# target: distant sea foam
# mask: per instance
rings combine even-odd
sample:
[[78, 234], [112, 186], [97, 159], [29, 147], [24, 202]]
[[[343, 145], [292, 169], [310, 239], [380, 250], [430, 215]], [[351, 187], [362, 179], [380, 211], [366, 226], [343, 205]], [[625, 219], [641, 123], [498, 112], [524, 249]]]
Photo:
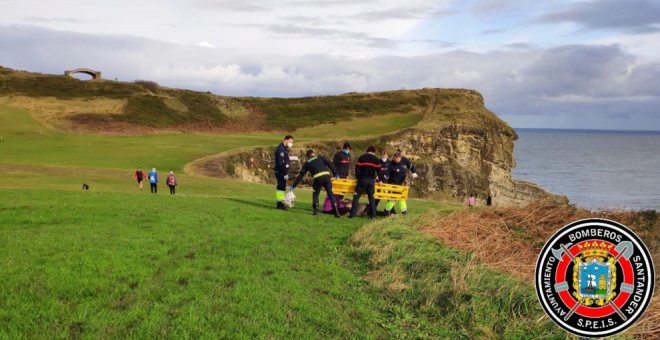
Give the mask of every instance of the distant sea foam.
[[567, 196], [571, 202], [579, 206], [591, 209], [651, 209], [660, 210], [660, 132], [640, 131], [558, 130], [533, 129], [516, 129], [519, 135], [514, 152], [517, 164], [513, 171], [513, 177], [531, 181], [540, 185], [549, 191]]

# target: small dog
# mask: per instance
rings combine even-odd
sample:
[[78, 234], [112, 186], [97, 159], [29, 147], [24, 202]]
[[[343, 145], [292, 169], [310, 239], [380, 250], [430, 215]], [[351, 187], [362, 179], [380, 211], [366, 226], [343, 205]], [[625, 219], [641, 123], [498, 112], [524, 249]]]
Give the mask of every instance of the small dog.
[[82, 189], [85, 191], [89, 190], [89, 185], [85, 183], [82, 184]]

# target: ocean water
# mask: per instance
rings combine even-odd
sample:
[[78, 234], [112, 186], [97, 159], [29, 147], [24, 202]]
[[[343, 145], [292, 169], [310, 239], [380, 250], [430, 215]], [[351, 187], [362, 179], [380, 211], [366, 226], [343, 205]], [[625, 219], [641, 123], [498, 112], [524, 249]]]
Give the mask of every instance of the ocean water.
[[537, 183], [549, 191], [567, 196], [571, 202], [579, 206], [595, 210], [604, 209], [653, 209], [660, 210], [660, 132], [597, 131], [587, 130], [559, 130], [517, 129], [519, 138], [515, 143], [514, 154], [518, 165], [513, 169], [513, 177]]

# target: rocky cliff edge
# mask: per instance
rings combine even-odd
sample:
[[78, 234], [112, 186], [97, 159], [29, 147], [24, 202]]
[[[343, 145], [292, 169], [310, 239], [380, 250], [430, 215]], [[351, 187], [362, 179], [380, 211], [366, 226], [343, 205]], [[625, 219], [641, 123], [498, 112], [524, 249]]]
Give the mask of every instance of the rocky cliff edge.
[[[416, 164], [419, 176], [416, 180], [409, 179], [412, 197], [423, 197], [461, 200], [471, 193], [483, 200], [490, 193], [493, 198], [493, 205], [500, 206], [524, 204], [540, 199], [551, 200], [563, 203], [568, 202], [565, 197], [553, 194], [532, 183], [511, 178], [511, 170], [515, 166], [514, 151], [514, 142], [517, 138], [516, 131], [486, 108], [481, 94], [471, 90], [437, 89], [424, 89], [409, 92], [427, 98], [427, 105], [423, 109], [423, 118], [416, 126], [385, 135], [349, 141], [353, 144], [355, 154], [361, 153], [368, 145], [374, 145], [381, 149], [389, 150], [391, 155], [398, 148]], [[215, 177], [231, 177], [251, 182], [274, 183], [272, 168], [275, 146], [237, 150], [210, 156], [194, 161], [186, 166], [186, 172]], [[304, 152], [310, 148], [330, 159], [344, 141], [335, 140], [297, 143], [290, 154], [304, 161]], [[299, 165], [294, 162], [291, 177], [297, 173]]]

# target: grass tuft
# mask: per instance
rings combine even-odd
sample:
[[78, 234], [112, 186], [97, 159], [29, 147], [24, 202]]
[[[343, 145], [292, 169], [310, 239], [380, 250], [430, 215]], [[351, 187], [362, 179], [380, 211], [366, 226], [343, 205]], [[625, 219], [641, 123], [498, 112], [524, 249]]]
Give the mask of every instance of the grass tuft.
[[413, 226], [421, 221], [393, 218], [362, 227], [351, 239], [352, 251], [356, 259], [365, 262], [369, 271], [364, 277], [372, 286], [383, 293], [390, 302], [389, 307], [397, 322], [406, 331], [396, 336], [407, 338], [445, 337], [458, 338], [516, 338], [561, 337], [562, 332], [546, 319], [539, 322], [543, 314], [530, 284], [518, 280], [508, 275], [485, 268], [471, 254], [452, 249], [438, 243], [433, 238], [418, 231]]

